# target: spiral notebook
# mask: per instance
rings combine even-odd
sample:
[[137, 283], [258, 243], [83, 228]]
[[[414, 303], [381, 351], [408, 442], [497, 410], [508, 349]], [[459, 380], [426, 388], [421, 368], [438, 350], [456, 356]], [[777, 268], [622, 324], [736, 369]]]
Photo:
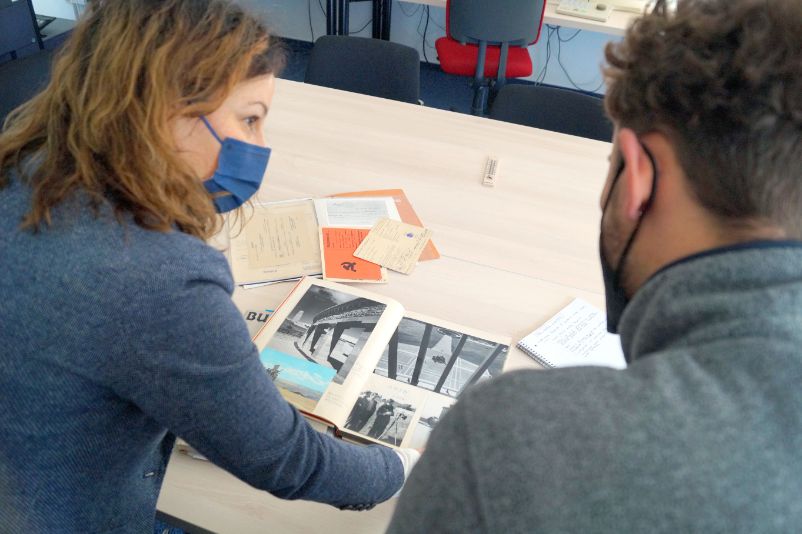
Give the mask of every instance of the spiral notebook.
[[541, 326], [518, 342], [517, 346], [536, 361], [547, 368], [581, 366], [603, 366], [621, 369], [625, 368], [626, 364], [620, 342], [619, 336], [608, 333], [606, 329], [606, 318], [604, 313], [582, 299], [576, 299]]

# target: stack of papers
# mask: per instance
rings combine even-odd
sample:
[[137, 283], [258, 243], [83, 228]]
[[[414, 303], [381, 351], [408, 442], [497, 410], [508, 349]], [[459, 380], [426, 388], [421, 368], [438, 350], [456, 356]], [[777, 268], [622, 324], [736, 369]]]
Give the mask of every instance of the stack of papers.
[[[350, 193], [322, 199], [303, 199], [257, 204], [254, 211], [241, 228], [230, 230], [232, 270], [236, 283], [246, 289], [272, 283], [299, 279], [304, 276], [320, 276], [332, 280], [352, 282], [387, 282], [386, 269], [372, 260], [353, 255], [373, 228], [382, 220], [385, 226], [390, 221], [395, 224], [405, 223], [420, 226], [420, 221], [402, 190], [381, 190]], [[439, 254], [427, 236], [423, 243], [422, 254], [418, 249], [415, 259], [426, 260], [439, 258]], [[389, 227], [381, 226], [386, 229], [376, 236], [387, 237]], [[389, 261], [388, 257], [382, 256], [382, 261]], [[406, 262], [403, 267], [412, 270]]]

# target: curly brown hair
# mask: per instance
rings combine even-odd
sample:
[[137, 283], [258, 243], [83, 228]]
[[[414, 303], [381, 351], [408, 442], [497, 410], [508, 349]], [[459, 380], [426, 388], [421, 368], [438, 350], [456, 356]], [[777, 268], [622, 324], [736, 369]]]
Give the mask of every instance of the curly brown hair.
[[[262, 23], [236, 5], [224, 0], [93, 0], [55, 61], [50, 82], [43, 91], [8, 116], [0, 140], [0, 188], [7, 186], [13, 168], [32, 189], [32, 202], [21, 226], [36, 231], [52, 224], [52, 211], [78, 190], [86, 194], [96, 212], [101, 204], [109, 202], [120, 220], [129, 213], [135, 223], [146, 228], [164, 231], [174, 228], [205, 239], [217, 230], [219, 221], [208, 193], [180, 157], [172, 135], [171, 120], [183, 116], [195, 117], [215, 111], [237, 83], [249, 78], [277, 72], [283, 65], [284, 55]], [[38, 163], [26, 175], [27, 165], [20, 165], [31, 158]]]
[[674, 144], [680, 162], [700, 203], [726, 223], [734, 227], [746, 224], [771, 224], [783, 228], [790, 237], [802, 238], [802, 0], [679, 0], [675, 13], [667, 8], [665, 0], [658, 0], [652, 13], [635, 21], [622, 42], [606, 46], [607, 112], [618, 126], [630, 128], [640, 134], [652, 131], [662, 131]]

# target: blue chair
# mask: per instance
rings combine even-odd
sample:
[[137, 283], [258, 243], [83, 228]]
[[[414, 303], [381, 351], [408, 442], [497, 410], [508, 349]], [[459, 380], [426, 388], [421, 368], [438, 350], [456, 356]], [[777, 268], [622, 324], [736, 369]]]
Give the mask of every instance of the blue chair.
[[322, 36], [316, 41], [311, 53], [304, 81], [307, 83], [410, 103], [419, 103], [420, 93], [420, 59], [417, 51], [411, 47], [383, 40], [348, 36]]
[[510, 84], [500, 90], [493, 103], [489, 117], [494, 119], [608, 142], [612, 140], [613, 127], [605, 113], [602, 99], [574, 91], [552, 87], [518, 84]]
[[546, 0], [448, 0], [446, 7], [446, 36], [437, 40], [435, 45], [442, 70], [450, 74], [473, 77], [474, 94], [472, 113], [479, 116], [486, 112], [489, 90], [494, 77], [497, 90], [503, 86], [506, 78], [530, 76], [533, 70], [532, 62], [527, 47], [537, 42], [539, 38], [546, 4]]

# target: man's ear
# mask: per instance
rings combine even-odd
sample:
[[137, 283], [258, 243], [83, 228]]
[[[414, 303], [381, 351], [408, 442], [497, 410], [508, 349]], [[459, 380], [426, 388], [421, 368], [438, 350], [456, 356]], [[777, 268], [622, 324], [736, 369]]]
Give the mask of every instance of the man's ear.
[[618, 133], [618, 149], [625, 164], [620, 179], [622, 192], [620, 193], [625, 216], [629, 219], [635, 221], [639, 219], [651, 196], [654, 183], [654, 171], [652, 162], [634, 131], [627, 128], [621, 128]]

